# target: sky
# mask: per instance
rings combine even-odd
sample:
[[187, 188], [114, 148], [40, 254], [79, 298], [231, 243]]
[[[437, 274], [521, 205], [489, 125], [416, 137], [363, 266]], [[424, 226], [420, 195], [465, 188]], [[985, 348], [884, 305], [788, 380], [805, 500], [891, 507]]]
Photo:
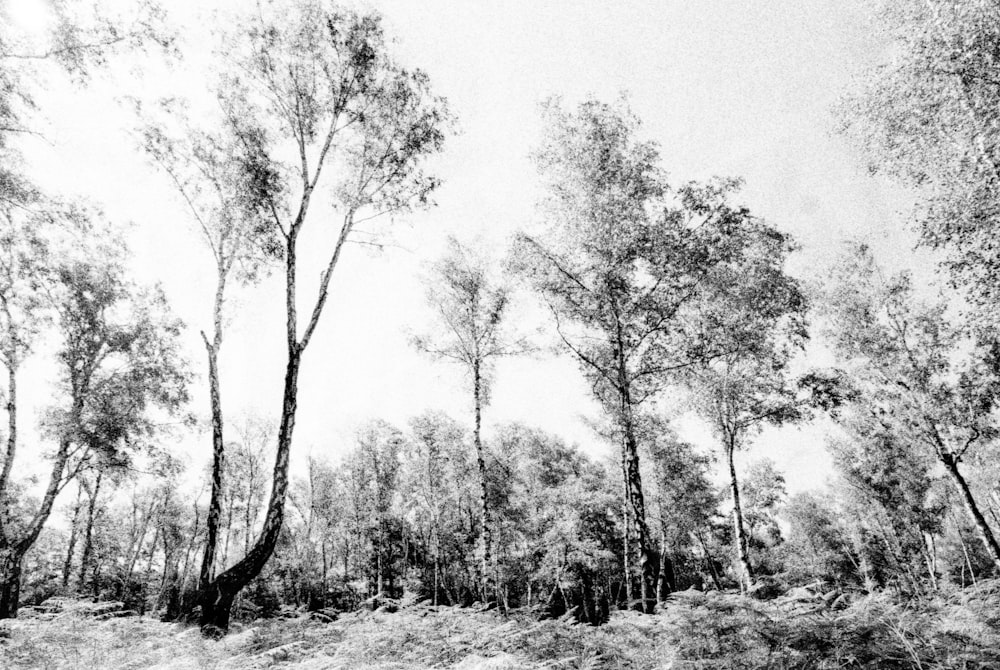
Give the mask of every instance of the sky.
[[[425, 330], [431, 316], [420, 277], [448, 233], [489, 246], [499, 257], [512, 232], [536, 220], [537, 178], [529, 156], [541, 136], [539, 103], [557, 95], [569, 106], [591, 95], [608, 101], [624, 95], [643, 123], [643, 135], [660, 143], [663, 166], [674, 183], [733, 175], [746, 180], [738, 199], [800, 243], [788, 271], [808, 280], [850, 239], [868, 239], [882, 261], [894, 268], [914, 264], [914, 237], [905, 225], [909, 196], [869, 175], [849, 140], [837, 134], [832, 107], [862, 73], [884, 56], [866, 0], [678, 0], [605, 2], [594, 0], [380, 0], [355, 6], [380, 11], [400, 62], [427, 71], [436, 92], [447, 98], [460, 128], [433, 165], [444, 181], [433, 209], [392, 221], [392, 241], [380, 253], [361, 246], [349, 247], [335, 275], [327, 310], [304, 361], [292, 469], [303, 466], [306, 454], [335, 459], [352, 447], [354, 431], [367, 419], [380, 417], [400, 425], [425, 409], [441, 409], [470, 425], [472, 405], [461, 369], [417, 354], [409, 342], [411, 333]], [[172, 88], [196, 90], [206, 57], [199, 29], [207, 3], [173, 0], [168, 8], [188, 24], [181, 47], [191, 54], [180, 70], [132, 76], [128, 63], [118, 64], [116, 84], [96, 81], [87, 91], [55, 84], [42, 100], [47, 119], [44, 139], [25, 149], [32, 170], [63, 191], [98, 201], [112, 218], [129, 221], [137, 271], [147, 281], [161, 281], [177, 313], [190, 325], [185, 339], [193, 366], [201, 373], [205, 364], [198, 330], [209, 328], [214, 277], [210, 256], [168, 180], [137, 153], [128, 114], [113, 98], [124, 93], [167, 94]], [[598, 458], [613, 453], [587, 426], [601, 416], [573, 359], [546, 350], [531, 357], [506, 360], [498, 365], [493, 400], [485, 414], [486, 437], [500, 424], [517, 420], [555, 432]], [[274, 277], [233, 295], [221, 366], [223, 400], [228, 417], [254, 412], [277, 419], [284, 361], [282, 287]], [[765, 430], [740, 462], [769, 456], [785, 471], [789, 492], [821, 487], [832, 470], [822, 442], [830, 426], [822, 420], [804, 426]], [[208, 433], [178, 446], [196, 474], [209, 459]], [[680, 434], [705, 449], [712, 449], [711, 433], [692, 416], [679, 417]], [[16, 0], [14, 17], [26, 25], [36, 21], [35, 0]], [[521, 323], [537, 313], [525, 294], [512, 319]], [[195, 410], [208, 410], [204, 375], [194, 388]], [[803, 365], [830, 363], [822, 346], [812, 345]], [[41, 405], [47, 393], [38, 383], [28, 396]]]

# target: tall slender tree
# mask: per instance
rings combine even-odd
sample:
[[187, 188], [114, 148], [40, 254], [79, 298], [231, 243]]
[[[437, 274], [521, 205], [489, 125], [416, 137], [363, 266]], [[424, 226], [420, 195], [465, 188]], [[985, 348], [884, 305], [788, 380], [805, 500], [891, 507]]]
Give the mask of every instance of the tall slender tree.
[[799, 284], [784, 272], [785, 261], [792, 248], [789, 237], [756, 221], [752, 235], [746, 237], [747, 253], [717, 271], [729, 275], [731, 290], [720, 293], [713, 290], [710, 299], [700, 301], [699, 322], [714, 330], [714, 337], [726, 351], [685, 370], [685, 382], [693, 391], [694, 407], [710, 424], [718, 439], [727, 469], [733, 509], [734, 538], [739, 568], [741, 589], [745, 591], [753, 585], [753, 572], [734, 456], [765, 423], [779, 424], [803, 418], [811, 396], [790, 374], [789, 368], [793, 355], [800, 350], [806, 338], [804, 319], [806, 302]]
[[488, 502], [487, 464], [482, 437], [482, 410], [489, 402], [495, 363], [497, 359], [527, 352], [527, 340], [509, 333], [504, 321], [509, 305], [511, 288], [490, 267], [485, 257], [464, 246], [453, 237], [448, 240], [445, 256], [434, 266], [428, 280], [427, 300], [435, 309], [441, 332], [415, 338], [415, 346], [435, 356], [462, 364], [471, 382], [473, 414], [473, 440], [478, 469], [480, 490], [480, 543], [479, 547], [481, 592], [485, 602], [496, 595], [490, 587], [492, 569], [490, 556], [492, 524]]
[[253, 157], [241, 134], [247, 131], [236, 117], [220, 119], [214, 131], [202, 130], [191, 123], [183, 106], [174, 100], [165, 100], [157, 106], [170, 121], [148, 112], [142, 113], [144, 121], [140, 131], [143, 149], [166, 174], [183, 200], [212, 256], [215, 273], [215, 288], [211, 314], [211, 336], [201, 333], [207, 356], [212, 442], [212, 488], [206, 522], [206, 538], [199, 579], [200, 589], [205, 590], [214, 576], [223, 503], [226, 448], [219, 361], [225, 331], [227, 290], [234, 276], [241, 284], [256, 281], [281, 257], [283, 251], [278, 231], [267, 223], [263, 192], [258, 186]]
[[[200, 622], [207, 635], [228, 630], [231, 607], [236, 594], [260, 572], [274, 550], [283, 521], [300, 370], [304, 354], [318, 326], [328, 298], [330, 282], [344, 248], [370, 219], [425, 204], [437, 181], [422, 168], [426, 158], [440, 150], [450, 121], [444, 102], [431, 94], [427, 77], [422, 72], [403, 69], [389, 56], [379, 17], [345, 11], [323, 0], [262, 1], [252, 16], [229, 32], [224, 44], [225, 58], [234, 65], [217, 93], [232, 132], [243, 146], [245, 183], [252, 185], [254, 202], [261, 202], [267, 217], [262, 222], [280, 239], [284, 272], [286, 319], [286, 362], [271, 495], [260, 535], [244, 558], [216, 576], [203, 590]], [[322, 185], [333, 200], [329, 204], [340, 219], [340, 227], [317, 236], [315, 246], [330, 245], [313, 298], [300, 305], [299, 249]], [[304, 305], [306, 318], [300, 323], [299, 311]]]

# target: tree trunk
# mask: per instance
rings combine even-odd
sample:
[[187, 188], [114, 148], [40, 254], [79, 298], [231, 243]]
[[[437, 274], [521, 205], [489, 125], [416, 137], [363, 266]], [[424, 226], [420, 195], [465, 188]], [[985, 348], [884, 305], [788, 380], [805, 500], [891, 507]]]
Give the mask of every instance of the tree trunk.
[[639, 463], [638, 448], [634, 422], [630, 383], [625, 356], [623, 332], [621, 322], [616, 318], [616, 337], [617, 389], [619, 397], [619, 424], [623, 434], [623, 462], [627, 502], [631, 508], [636, 531], [640, 563], [642, 610], [650, 615], [655, 609], [656, 600], [655, 589], [655, 580], [658, 561], [652, 548], [647, 524]]
[[199, 590], [203, 591], [207, 589], [214, 575], [214, 567], [221, 512], [224, 481], [225, 459], [225, 451], [223, 431], [224, 424], [221, 401], [221, 394], [218, 367], [218, 357], [222, 339], [222, 311], [226, 274], [224, 267], [220, 265], [213, 311], [214, 328], [213, 339], [210, 343], [204, 336], [209, 368], [210, 403], [212, 418], [212, 436], [213, 450], [212, 473], [212, 487], [206, 523], [207, 534], [199, 578]]
[[18, 434], [17, 429], [17, 382], [16, 375], [17, 367], [12, 360], [7, 360], [8, 378], [8, 394], [6, 408], [8, 415], [8, 432], [3, 462], [0, 471], [0, 518], [0, 539], [7, 541], [6, 524], [8, 520], [8, 505], [7, 486], [12, 468], [16, 450]]
[[0, 619], [13, 618], [17, 615], [19, 598], [21, 563], [22, 558], [8, 536], [6, 524], [8, 520], [9, 508], [9, 499], [7, 488], [17, 445], [16, 386], [16, 367], [13, 355], [8, 355], [6, 364], [8, 372], [8, 395], [6, 408], [8, 413], [8, 428], [7, 443], [0, 475]]
[[228, 562], [229, 558], [229, 551], [232, 532], [233, 509], [235, 506], [235, 494], [231, 494], [229, 497], [226, 523], [225, 528], [225, 540], [223, 544], [221, 556], [220, 565], [224, 568]]
[[287, 359], [271, 494], [262, 528], [252, 548], [244, 558], [217, 576], [204, 588], [200, 598], [201, 604], [200, 626], [206, 635], [215, 636], [228, 631], [233, 601], [237, 594], [254, 578], [258, 576], [273, 553], [283, 523], [285, 499], [287, 494], [289, 461], [297, 407], [297, 387], [301, 358], [317, 326], [328, 296], [329, 283], [347, 238], [353, 228], [355, 208], [349, 209], [326, 268], [320, 275], [318, 295], [300, 340], [298, 332], [297, 279], [297, 240], [308, 212], [312, 194], [320, 175], [326, 150], [333, 138], [331, 130], [312, 179], [306, 178], [298, 209], [285, 237], [285, 291]]
[[78, 484], [76, 501], [74, 505], [66, 557], [63, 565], [62, 576], [62, 585], [63, 589], [68, 589], [78, 532], [79, 519], [82, 508], [82, 500], [83, 486]]
[[641, 580], [641, 588], [642, 610], [649, 615], [654, 612], [656, 600], [655, 593], [655, 576], [657, 561], [651, 546], [646, 518], [639, 465], [638, 450], [631, 413], [631, 405], [625, 395], [624, 440], [625, 455], [626, 485], [636, 533], [639, 552], [639, 565]]
[[[200, 526], [200, 513], [197, 500], [193, 503], [194, 513], [194, 523], [187, 547], [184, 553], [184, 558], [183, 567], [178, 581], [180, 592], [182, 602], [188, 579], [188, 576], [190, 572], [191, 556], [194, 550]], [[180, 604], [183, 608], [184, 603]]]
[[[14, 458], [17, 439], [16, 408], [16, 367], [8, 361], [9, 382], [8, 395], [9, 430], [7, 448], [0, 474], [0, 500], [3, 506], [0, 510], [0, 619], [16, 616], [20, 587], [21, 563], [25, 554], [33, 546], [50, 514], [56, 498], [63, 484], [63, 478], [71, 444], [67, 438], [60, 439], [46, 488], [39, 508], [26, 527], [21, 538], [15, 541], [8, 536], [6, 526], [8, 510], [6, 503], [8, 498], [6, 489]], [[76, 377], [79, 371], [71, 370], [73, 397], [70, 413], [71, 425], [79, 425], [83, 407], [83, 398], [88, 391], [87, 380]]]
[[228, 630], [233, 602], [237, 594], [259, 574], [272, 554], [283, 522], [285, 497], [287, 492], [290, 450], [297, 406], [297, 388], [301, 351], [298, 345], [290, 342], [285, 375], [282, 414], [280, 421], [271, 495], [262, 530], [250, 552], [241, 560], [212, 580], [202, 592], [200, 599], [202, 608], [199, 623], [206, 635], [217, 636]]
[[675, 575], [672, 562], [669, 557], [666, 544], [666, 532], [661, 528], [660, 539], [660, 563], [657, 581], [657, 586], [656, 591], [658, 603], [663, 603], [668, 595], [676, 590]]
[[247, 482], [248, 485], [244, 518], [245, 527], [244, 528], [244, 553], [249, 552], [250, 544], [250, 539], [253, 531], [254, 517], [253, 508], [256, 506], [254, 502], [255, 482], [254, 472], [255, 468], [251, 463], [250, 475]]
[[925, 560], [931, 585], [933, 591], [937, 591], [939, 587], [937, 569], [937, 554], [936, 545], [932, 534], [928, 532], [922, 532], [924, 543], [923, 551]]
[[328, 568], [327, 541], [325, 536], [321, 542], [321, 583], [324, 596], [327, 591], [328, 575], [329, 566]]
[[436, 552], [434, 558], [433, 573], [434, 589], [432, 602], [435, 607], [438, 605], [438, 600], [440, 587], [439, 582], [439, 560]]
[[743, 521], [738, 481], [734, 461], [735, 444], [731, 441], [726, 446], [726, 454], [730, 477], [730, 483], [733, 500], [733, 515], [737, 553], [740, 566], [740, 582], [741, 592], [747, 593], [753, 583], [753, 573], [749, 557], [748, 541]]
[[966, 481], [958, 469], [958, 460], [951, 454], [947, 452], [940, 452], [940, 457], [953, 481], [960, 491], [965, 507], [975, 524], [985, 547], [997, 569], [1000, 570], [1000, 545], [979, 508]]
[[21, 568], [24, 552], [18, 547], [8, 547], [0, 550], [0, 619], [15, 618], [18, 611], [21, 576]]
[[622, 453], [623, 492], [622, 505], [623, 529], [623, 581], [625, 589], [625, 609], [633, 608], [632, 574], [631, 555], [632, 551], [631, 520], [629, 500], [628, 477], [624, 447]]
[[174, 621], [180, 619], [182, 603], [181, 599], [183, 584], [180, 576], [178, 550], [174, 547], [169, 556], [165, 557], [162, 597], [164, 602], [164, 612], [161, 618], [162, 621]]
[[166, 537], [162, 532], [159, 524], [156, 524], [154, 528], [154, 534], [149, 553], [147, 558], [147, 562], [145, 574], [148, 575], [152, 574], [156, 551], [157, 547], [162, 541], [164, 545], [164, 556], [166, 556]]
[[715, 562], [709, 551], [703, 536], [700, 531], [694, 533], [700, 545], [711, 577], [714, 585], [717, 591], [723, 591], [721, 580], [715, 566]]
[[95, 520], [96, 506], [101, 486], [103, 473], [98, 470], [93, 489], [90, 493], [88, 504], [87, 521], [84, 532], [84, 542], [82, 551], [78, 585], [77, 589], [81, 594], [84, 590], [87, 578], [87, 573], [93, 548], [93, 529]]
[[484, 604], [489, 601], [490, 589], [490, 552], [492, 543], [487, 494], [487, 480], [485, 459], [481, 436], [482, 379], [479, 360], [477, 359], [473, 366], [474, 398], [474, 443], [476, 451], [480, 488], [480, 519], [481, 529], [480, 566], [482, 595]]
[[136, 541], [134, 549], [130, 554], [130, 558], [128, 562], [125, 574], [125, 579], [126, 585], [130, 582], [135, 566], [142, 552], [142, 548], [148, 529], [149, 523], [153, 514], [155, 502], [151, 500], [148, 511], [143, 515], [142, 526]]

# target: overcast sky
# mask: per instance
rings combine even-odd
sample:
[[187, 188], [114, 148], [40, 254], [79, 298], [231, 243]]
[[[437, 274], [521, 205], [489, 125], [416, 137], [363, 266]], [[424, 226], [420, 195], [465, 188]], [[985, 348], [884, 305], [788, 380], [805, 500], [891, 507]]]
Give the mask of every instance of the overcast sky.
[[[328, 309], [303, 365], [293, 462], [303, 463], [306, 452], [335, 458], [351, 446], [354, 429], [367, 418], [383, 417], [402, 426], [408, 417], [432, 407], [467, 422], [471, 413], [461, 369], [424, 359], [409, 346], [407, 328], [420, 331], [429, 316], [419, 278], [422, 266], [437, 253], [447, 232], [483, 240], [500, 254], [509, 235], [535, 217], [536, 179], [529, 155], [540, 135], [539, 102], [556, 94], [571, 104], [591, 94], [610, 101], [625, 92], [648, 137], [660, 142], [664, 167], [675, 183], [719, 175], [745, 178], [740, 197], [755, 213], [795, 236], [802, 246], [789, 269], [805, 279], [849, 238], [868, 238], [884, 262], [898, 266], [910, 260], [914, 237], [903, 227], [908, 198], [870, 177], [848, 141], [835, 134], [831, 107], [856, 77], [882, 55], [865, 0], [661, 0], [657, 1], [385, 0], [364, 5], [382, 13], [401, 62], [428, 71], [436, 92], [447, 97], [461, 127], [435, 165], [444, 182], [432, 210], [395, 221], [395, 243], [379, 254], [359, 246], [349, 248], [336, 274]], [[50, 99], [48, 137], [27, 152], [45, 185], [100, 201], [112, 216], [133, 222], [138, 272], [163, 283], [178, 313], [190, 324], [189, 351], [197, 371], [205, 368], [198, 330], [209, 327], [214, 268], [187, 215], [164, 176], [145, 164], [126, 131], [127, 115], [110, 100], [113, 91], [97, 83], [88, 93], [56, 87]], [[283, 309], [280, 283], [273, 279], [235, 295], [222, 360], [222, 399], [231, 418], [248, 411], [278, 416], [283, 366]], [[611, 452], [587, 429], [586, 420], [600, 417], [574, 361], [564, 357], [542, 355], [499, 365], [493, 402], [485, 414], [487, 435], [497, 423], [518, 420], [556, 432], [596, 456]], [[831, 466], [822, 446], [824, 425], [766, 431], [752, 448], [749, 458], [772, 457], [786, 473], [790, 491], [821, 486]], [[194, 74], [204, 63], [196, 27], [188, 30], [190, 58], [180, 76], [145, 79], [140, 90], [204, 86]], [[679, 422], [684, 436], [709, 448], [710, 434], [689, 417]], [[195, 468], [208, 461], [208, 435], [183, 448]], [[203, 3], [174, 0], [167, 6], [190, 22]], [[208, 409], [204, 378], [196, 385], [196, 410]], [[23, 21], [31, 21], [30, 0], [15, 0]], [[812, 362], [826, 362], [817, 348]]]

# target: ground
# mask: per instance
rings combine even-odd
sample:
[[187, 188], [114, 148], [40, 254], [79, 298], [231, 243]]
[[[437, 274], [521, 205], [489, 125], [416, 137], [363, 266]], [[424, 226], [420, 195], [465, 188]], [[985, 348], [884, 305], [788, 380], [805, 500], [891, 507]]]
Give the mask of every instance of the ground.
[[506, 617], [494, 612], [416, 604], [396, 612], [368, 611], [346, 614], [331, 622], [302, 616], [236, 625], [230, 635], [218, 641], [203, 639], [196, 628], [138, 616], [116, 617], [87, 605], [68, 602], [50, 612], [29, 611], [19, 620], [0, 622], [0, 669], [72, 669], [245, 670], [269, 668], [293, 670], [409, 669], [500, 670], [554, 668], [921, 668], [1000, 668], [1000, 581], [989, 581], [972, 588], [907, 603], [884, 594], [833, 597], [803, 588], [767, 602], [750, 600], [735, 594], [689, 592], [676, 593], [660, 614], [648, 616], [618, 611], [605, 626], [578, 625], [569, 618], [541, 620], [525, 612]]

